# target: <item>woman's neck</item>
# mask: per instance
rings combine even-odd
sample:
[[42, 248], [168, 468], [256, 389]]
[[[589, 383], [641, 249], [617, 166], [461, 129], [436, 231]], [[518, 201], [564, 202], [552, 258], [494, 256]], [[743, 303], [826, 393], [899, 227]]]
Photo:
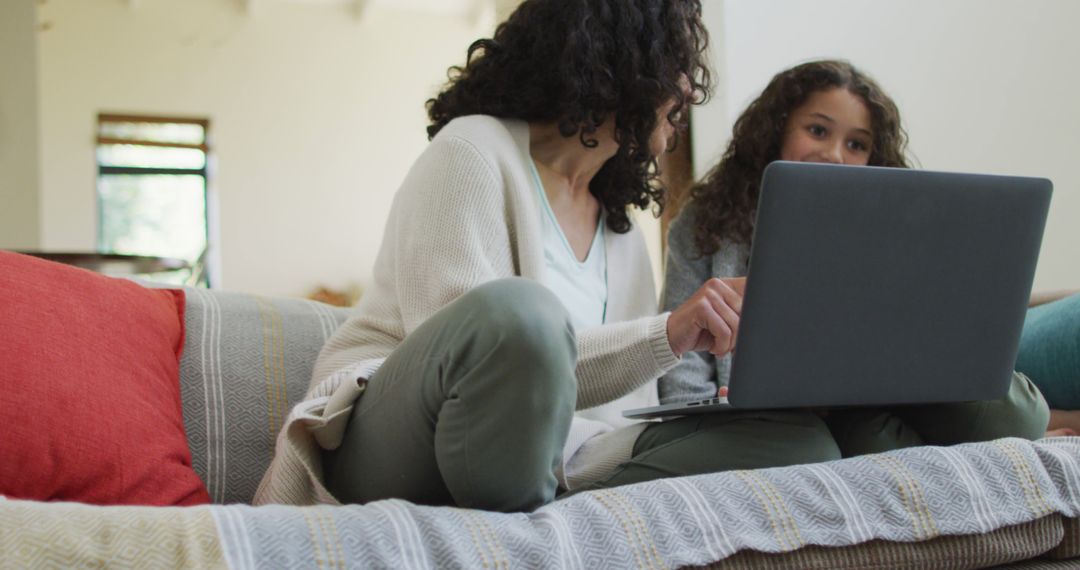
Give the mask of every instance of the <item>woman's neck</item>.
[[578, 136], [563, 137], [555, 124], [530, 124], [530, 143], [529, 150], [549, 204], [558, 224], [578, 261], [586, 260], [598, 226], [601, 204], [589, 191], [589, 182], [618, 149], [614, 139], [612, 126], [602, 126], [591, 136], [598, 142], [597, 146], [590, 148], [583, 145]]
[[618, 146], [614, 139], [613, 121], [609, 121], [587, 138], [595, 139], [599, 144], [594, 148], [585, 147], [578, 136], [564, 137], [555, 123], [529, 123], [530, 140], [529, 153], [546, 179], [556, 179], [559, 189], [567, 190], [573, 195], [583, 192], [588, 193], [589, 183], [604, 165], [618, 151]]

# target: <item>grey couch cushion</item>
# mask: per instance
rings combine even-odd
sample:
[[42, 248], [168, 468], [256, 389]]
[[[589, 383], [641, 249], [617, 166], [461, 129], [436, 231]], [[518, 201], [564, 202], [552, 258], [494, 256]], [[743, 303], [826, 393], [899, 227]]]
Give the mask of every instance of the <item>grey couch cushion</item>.
[[272, 456], [275, 438], [289, 409], [305, 394], [316, 356], [328, 337], [349, 314], [348, 310], [300, 299], [266, 299], [254, 296], [186, 288], [187, 305], [185, 313], [186, 341], [180, 368], [180, 383], [185, 425], [195, 470], [203, 479], [214, 503], [249, 503]]

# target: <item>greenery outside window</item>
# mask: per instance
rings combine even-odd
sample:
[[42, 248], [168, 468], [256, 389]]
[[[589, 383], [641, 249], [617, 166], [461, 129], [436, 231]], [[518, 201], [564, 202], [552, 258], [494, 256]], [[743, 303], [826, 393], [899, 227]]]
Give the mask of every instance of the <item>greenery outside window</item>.
[[210, 277], [205, 270], [209, 238], [207, 203], [208, 120], [203, 119], [107, 114], [98, 116], [97, 148], [98, 248], [100, 252], [176, 258], [187, 262], [192, 269], [186, 275], [153, 275], [154, 280], [210, 286]]

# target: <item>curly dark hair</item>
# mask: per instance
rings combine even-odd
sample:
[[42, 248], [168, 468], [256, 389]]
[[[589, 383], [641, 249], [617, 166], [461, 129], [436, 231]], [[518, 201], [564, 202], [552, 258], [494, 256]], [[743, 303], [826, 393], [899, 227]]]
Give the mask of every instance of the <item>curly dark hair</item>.
[[[657, 216], [662, 211], [667, 191], [659, 181], [656, 157], [650, 153], [649, 140], [658, 122], [657, 111], [672, 98], [677, 102], [666, 120], [677, 126], [686, 106], [704, 101], [709, 96], [710, 74], [706, 59], [708, 35], [701, 20], [701, 0], [526, 0], [497, 28], [493, 38], [477, 40], [469, 47], [465, 67], [450, 67], [449, 81], [437, 96], [426, 103], [431, 124], [426, 128], [430, 139], [455, 117], [478, 114], [556, 124], [564, 137], [578, 136], [584, 147], [594, 148], [598, 143], [594, 136], [599, 126], [613, 117], [618, 151], [590, 181], [590, 190], [607, 214], [607, 224], [614, 232], [625, 233], [631, 228], [628, 205], [644, 209], [655, 201]], [[690, 84], [689, 95], [682, 86], [687, 79]]]
[[726, 240], [750, 244], [763, 172], [768, 164], [778, 159], [790, 115], [815, 92], [836, 88], [844, 88], [861, 99], [870, 111], [873, 140], [868, 165], [909, 168], [906, 156], [907, 136], [902, 127], [898, 107], [875, 81], [846, 61], [820, 60], [802, 64], [776, 74], [759, 97], [751, 103], [734, 124], [732, 139], [718, 164], [689, 192], [697, 207], [693, 233], [698, 255], [705, 256], [715, 253]]

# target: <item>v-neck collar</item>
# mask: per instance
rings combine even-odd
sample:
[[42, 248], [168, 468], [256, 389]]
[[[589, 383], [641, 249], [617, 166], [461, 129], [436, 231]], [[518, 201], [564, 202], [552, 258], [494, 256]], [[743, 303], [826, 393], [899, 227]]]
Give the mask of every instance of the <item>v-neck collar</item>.
[[588, 251], [584, 260], [578, 259], [554, 213], [534, 161], [530, 156], [527, 161], [533, 177], [533, 184], [539, 196], [542, 208], [555, 228], [567, 254], [579, 266], [584, 266], [589, 260], [602, 242], [604, 233], [604, 214], [602, 209], [597, 221], [597, 226]]

